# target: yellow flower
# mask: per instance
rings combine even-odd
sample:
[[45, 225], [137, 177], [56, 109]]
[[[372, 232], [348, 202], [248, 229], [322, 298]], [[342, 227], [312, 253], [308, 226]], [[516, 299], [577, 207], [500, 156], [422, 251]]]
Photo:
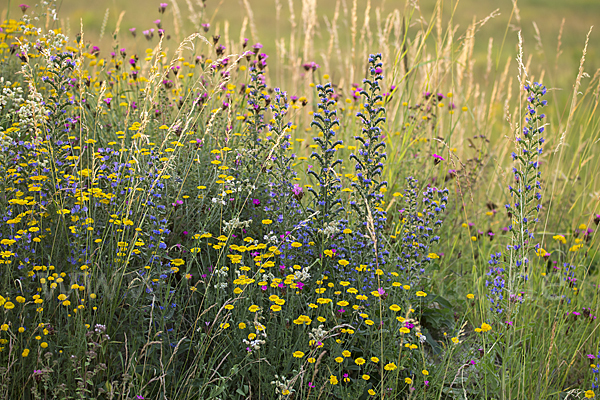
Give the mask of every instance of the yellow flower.
[[482, 332], [487, 332], [491, 330], [492, 328], [489, 324], [485, 323], [482, 323], [481, 328], [480, 328]]
[[474, 242], [477, 241], [477, 237], [475, 236], [471, 236], [471, 240]]
[[338, 384], [338, 380], [336, 376], [335, 375], [331, 375], [329, 379], [331, 385], [334, 385]]
[[276, 312], [281, 311], [282, 307], [281, 306], [274, 304], [276, 305], [271, 305], [270, 309], [272, 310], [270, 311]]
[[347, 350], [344, 350], [342, 353], [343, 356], [345, 357], [349, 357], [351, 356], [351, 352]]
[[398, 368], [397, 367], [394, 363], [389, 363], [384, 366], [384, 369], [388, 371], [392, 371]]
[[454, 344], [458, 344], [459, 342], [459, 341], [458, 337], [452, 337], [451, 339]]
[[404, 334], [410, 333], [410, 329], [406, 327], [403, 327], [399, 329], [400, 332]]
[[467, 294], [467, 295], [466, 297], [471, 300], [474, 299], [474, 295], [472, 294]]
[[371, 357], [370, 360], [374, 363], [378, 363], [379, 361], [378, 357]]
[[272, 220], [268, 219], [264, 219], [263, 221], [262, 219], [262, 224], [267, 225], [271, 224], [272, 222]]
[[244, 322], [240, 322], [238, 326], [240, 330], [242, 330], [246, 328], [246, 324]]
[[369, 389], [368, 391], [369, 395], [374, 396], [376, 395], [376, 393], [373, 389]]
[[337, 363], [342, 363], [344, 359], [342, 358], [344, 357], [336, 357], [335, 360]]
[[256, 312], [260, 309], [259, 308], [257, 305], [253, 305], [248, 308], [248, 310], [251, 312]]
[[396, 312], [401, 310], [401, 309], [397, 304], [393, 304], [388, 308], [391, 310]]
[[9, 301], [4, 304], [4, 308], [8, 310], [13, 309], [15, 307], [14, 303], [13, 303]]
[[428, 258], [431, 259], [437, 259], [440, 257], [435, 253], [429, 253]]
[[173, 259], [172, 261], [171, 259], [171, 264], [175, 265], [176, 266], [180, 266], [185, 264], [185, 261], [182, 259]]
[[16, 299], [16, 301], [20, 303], [23, 303], [27, 300], [25, 298], [21, 296], [17, 296]]
[[46, 348], [48, 347], [48, 343], [47, 342], [44, 342], [40, 343], [40, 345], [42, 348]]
[[566, 244], [566, 238], [562, 235], [557, 235], [553, 236], [553, 238], [554, 240], [562, 242], [564, 244]]
[[366, 360], [364, 358], [358, 357], [360, 358], [355, 359], [355, 363], [360, 366], [361, 365], [365, 364]]
[[58, 300], [63, 301], [67, 299], [67, 296], [65, 294], [61, 294], [58, 296]]
[[579, 250], [583, 245], [584, 244], [575, 244], [577, 245], [573, 245], [569, 250], [571, 252], [575, 252]]
[[592, 390], [588, 390], [586, 391], [585, 392], [585, 397], [588, 398], [595, 398], [595, 392]]
[[416, 296], [421, 297], [426, 297], [427, 295], [428, 294], [422, 291], [417, 291], [416, 294]]
[[29, 354], [30, 350], [26, 348], [27, 349], [24, 349], [22, 353], [22, 357], [27, 357]]
[[405, 383], [409, 385], [412, 384], [412, 379], [408, 377], [404, 379]]
[[305, 353], [304, 353], [300, 351], [296, 351], [291, 355], [296, 358], [300, 358], [304, 357]]
[[9, 325], [5, 323], [6, 324], [2, 324], [0, 327], [0, 330], [4, 331], [8, 331], [9, 327]]
[[363, 376], [362, 374], [362, 379], [366, 381], [370, 379], [370, 376], [366, 374], [364, 374]]
[[338, 261], [339, 264], [343, 266], [346, 266], [350, 263], [347, 260], [343, 259], [342, 259]]
[[422, 369], [422, 373], [424, 376], [428, 376], [429, 374], [428, 370], [424, 369], [423, 371]]
[[316, 359], [312, 357], [311, 357], [306, 360], [310, 363], [315, 363], [316, 361]]

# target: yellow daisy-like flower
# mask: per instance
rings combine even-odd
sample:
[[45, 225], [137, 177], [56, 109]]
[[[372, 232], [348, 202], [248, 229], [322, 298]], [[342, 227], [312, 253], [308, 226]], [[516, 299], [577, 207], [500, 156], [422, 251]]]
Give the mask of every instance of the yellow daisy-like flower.
[[339, 264], [343, 266], [346, 266], [350, 263], [347, 260], [343, 259], [342, 259], [338, 261], [338, 265]]
[[408, 377], [404, 379], [405, 383], [409, 385], [412, 384], [412, 379]]
[[300, 358], [304, 357], [305, 353], [304, 353], [300, 351], [296, 351], [291, 355], [296, 358]]
[[471, 300], [474, 299], [475, 296], [472, 294], [467, 294], [466, 297]]
[[384, 368], [387, 371], [392, 371], [398, 368], [397, 367], [394, 363], [389, 363], [385, 365]]
[[459, 342], [459, 341], [458, 337], [452, 337], [451, 339], [454, 344], [458, 344]]
[[4, 304], [4, 308], [8, 310], [15, 308], [15, 307], [14, 303], [13, 303], [9, 301]]
[[403, 327], [399, 329], [400, 332], [404, 334], [410, 333], [410, 329], [406, 327]]
[[481, 328], [480, 328], [482, 332], [487, 332], [491, 330], [492, 328], [489, 324], [485, 323], [482, 323]]
[[428, 256], [429, 259], [439, 259], [439, 255], [435, 253], [429, 253]]
[[271, 311], [276, 312], [281, 311], [282, 307], [276, 304], [275, 305], [271, 305], [271, 308], [270, 306]]
[[344, 357], [336, 357], [335, 360], [337, 363], [342, 363], [344, 359], [342, 358]]
[[585, 392], [585, 397], [588, 398], [595, 398], [595, 392], [592, 390], [588, 390], [586, 391]]
[[400, 311], [401, 309], [397, 304], [393, 304], [388, 308], [391, 310], [395, 312]]
[[366, 362], [367, 361], [363, 358], [359, 357], [360, 358], [355, 359], [355, 363], [360, 366], [361, 365], [365, 364]]
[[369, 389], [368, 391], [369, 395], [374, 396], [376, 395], [376, 393], [373, 389]]
[[331, 375], [329, 381], [331, 385], [335, 385], [339, 383], [337, 377], [335, 375]]
[[48, 343], [47, 342], [44, 342], [40, 343], [40, 345], [42, 348], [46, 348], [48, 347]]
[[267, 225], [271, 224], [272, 222], [272, 220], [268, 219], [264, 219], [263, 221], [262, 219], [262, 224]]
[[378, 363], [379, 361], [378, 357], [374, 357], [376, 356], [370, 358], [370, 360], [374, 363]]
[[29, 354], [30, 350], [26, 348], [27, 349], [24, 349], [22, 353], [22, 357], [27, 357]]
[[424, 376], [428, 376], [429, 374], [428, 370], [424, 369], [423, 371], [422, 369], [422, 373]]
[[257, 305], [253, 305], [248, 308], [249, 311], [255, 313], [253, 312], [257, 312], [260, 308]]
[[173, 259], [172, 261], [171, 259], [171, 264], [175, 265], [176, 266], [180, 266], [185, 264], [185, 261], [182, 259]]
[[417, 297], [426, 297], [427, 295], [428, 294], [422, 291], [417, 291], [416, 294]]
[[291, 245], [292, 247], [297, 248], [301, 247], [302, 245], [302, 243], [297, 242], [293, 242]]
[[370, 378], [370, 376], [366, 374], [364, 374], [363, 376], [362, 374], [362, 379], [366, 381], [368, 381]]
[[343, 356], [345, 357], [349, 357], [351, 356], [351, 352], [347, 350], [344, 350], [342, 353]]

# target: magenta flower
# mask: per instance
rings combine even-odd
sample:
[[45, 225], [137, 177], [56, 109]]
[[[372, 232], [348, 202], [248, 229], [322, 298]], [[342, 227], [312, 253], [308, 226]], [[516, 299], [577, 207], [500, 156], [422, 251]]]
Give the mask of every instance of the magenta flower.
[[303, 189], [300, 185], [296, 184], [295, 183], [292, 189], [292, 193], [293, 191], [294, 195], [298, 197], [299, 196], [303, 193]]
[[129, 30], [134, 38], [135, 36], [136, 38], [136, 28], [134, 27], [135, 28], [130, 28]]
[[159, 6], [159, 13], [163, 14], [165, 12], [166, 8], [168, 5], [168, 3], [160, 3]]
[[445, 159], [439, 155], [438, 155], [434, 153], [432, 156], [434, 159], [441, 161], [445, 161]]
[[24, 14], [30, 6], [29, 6], [25, 4], [20, 4], [19, 7]]

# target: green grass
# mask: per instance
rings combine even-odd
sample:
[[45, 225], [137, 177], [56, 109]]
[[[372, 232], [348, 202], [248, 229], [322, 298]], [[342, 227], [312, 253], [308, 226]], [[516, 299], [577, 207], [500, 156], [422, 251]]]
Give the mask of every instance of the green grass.
[[[39, 37], [22, 35], [22, 25], [2, 24], [0, 63], [3, 73], [0, 122], [0, 398], [197, 399], [547, 399], [588, 398], [598, 375], [587, 355], [600, 356], [597, 228], [600, 221], [600, 132], [596, 34], [591, 34], [582, 71], [578, 71], [587, 33], [599, 6], [589, 1], [519, 3], [528, 79], [546, 84], [548, 92], [522, 90], [512, 1], [499, 4], [501, 13], [469, 38], [469, 24], [487, 16], [495, 7], [487, 2], [461, 1], [453, 14], [449, 2], [422, 2], [419, 10], [403, 4], [398, 15], [386, 1], [378, 22], [373, 1], [370, 26], [362, 30], [366, 2], [358, 1], [354, 59], [352, 55], [351, 1], [339, 1], [338, 42], [331, 45], [324, 17], [332, 20], [336, 2], [319, 3], [315, 33], [304, 60], [301, 4], [295, 1], [297, 30], [290, 29], [286, 2], [277, 20], [272, 2], [250, 1], [259, 38], [269, 56], [264, 72], [255, 68], [259, 56], [229, 57], [227, 66], [217, 66], [215, 48], [196, 37], [180, 47], [180, 41], [194, 30], [187, 21], [176, 38], [172, 3], [161, 16], [156, 5], [117, 2], [61, 3], [57, 26], [70, 35], [70, 42], [47, 43], [18, 58], [17, 40], [35, 42]], [[202, 18], [228, 47], [224, 55], [242, 53], [238, 38], [245, 12], [240, 2], [208, 2]], [[146, 41], [141, 32], [159, 17], [171, 39]], [[546, 118], [527, 122], [529, 94], [548, 100], [548, 106], [534, 105]], [[377, 33], [389, 15], [406, 17], [406, 36], [399, 18], [390, 34], [380, 39]], [[368, 54], [381, 52], [382, 71], [369, 72], [379, 60], [367, 61]], [[563, 16], [562, 54], [556, 63], [556, 41]], [[122, 10], [126, 11], [115, 43], [110, 35]], [[537, 50], [532, 21], [538, 21], [543, 47]], [[279, 38], [291, 52], [281, 60], [275, 44]], [[83, 17], [83, 43], [78, 48], [73, 39]], [[306, 73], [300, 64], [314, 60], [322, 67]], [[506, 285], [498, 292], [492, 291], [495, 276]], [[61, 64], [48, 57], [70, 51]], [[104, 37], [100, 39], [106, 7], [109, 11]], [[438, 26], [433, 6], [443, 7]], [[488, 37], [494, 37], [491, 55], [487, 53]], [[41, 18], [42, 36], [51, 38]], [[457, 32], [447, 32], [451, 17]], [[11, 17], [20, 12], [11, 1]], [[353, 93], [353, 82], [366, 91]], [[498, 265], [488, 263], [499, 252]], [[136, 39], [127, 32], [137, 26]]]

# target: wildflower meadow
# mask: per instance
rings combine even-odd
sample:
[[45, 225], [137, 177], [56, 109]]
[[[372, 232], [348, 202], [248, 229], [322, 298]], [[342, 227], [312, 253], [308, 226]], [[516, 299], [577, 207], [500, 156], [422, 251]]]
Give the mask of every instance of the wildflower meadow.
[[[456, 23], [458, 2], [437, 1], [426, 13], [415, 0], [379, 6], [366, 0], [331, 0], [332, 15], [320, 17], [316, 0], [176, 1], [140, 4], [139, 27], [128, 22], [128, 15], [99, 15], [100, 30], [62, 16], [61, 1], [49, 0], [31, 4], [3, 3], [0, 40], [0, 399], [259, 399], [288, 400], [315, 399], [585, 399], [600, 396], [599, 270], [600, 178], [600, 69], [594, 69], [593, 29], [577, 39], [576, 57], [563, 61], [561, 44], [571, 25], [557, 27], [551, 53], [544, 53], [541, 35], [525, 36], [514, 25], [521, 19], [517, 2], [512, 0], [500, 40], [479, 36], [479, 32], [497, 13]], [[215, 19], [230, 7], [244, 11], [242, 23]], [[273, 27], [257, 21], [266, 12]]]

